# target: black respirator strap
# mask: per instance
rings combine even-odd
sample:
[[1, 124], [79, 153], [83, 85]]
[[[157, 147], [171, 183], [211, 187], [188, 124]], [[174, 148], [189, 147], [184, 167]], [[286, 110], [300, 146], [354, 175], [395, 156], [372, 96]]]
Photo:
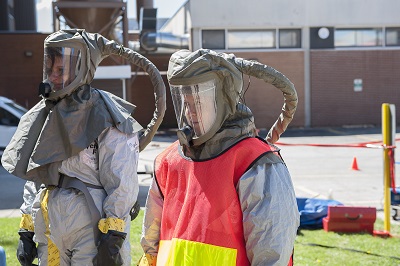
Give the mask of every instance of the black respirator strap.
[[42, 96], [46, 98], [49, 97], [51, 90], [51, 85], [49, 83], [45, 82], [41, 82], [39, 85], [39, 96]]

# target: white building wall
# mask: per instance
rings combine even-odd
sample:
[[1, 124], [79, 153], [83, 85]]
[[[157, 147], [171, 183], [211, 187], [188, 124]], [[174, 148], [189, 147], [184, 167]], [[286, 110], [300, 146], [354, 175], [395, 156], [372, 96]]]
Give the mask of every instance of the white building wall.
[[190, 10], [186, 7], [188, 7], [188, 4], [186, 3], [179, 9], [171, 19], [166, 22], [160, 30], [162, 32], [166, 32], [171, 33], [175, 35], [180, 35], [178, 36], [189, 34], [192, 26], [191, 21], [191, 17]]
[[246, 28], [291, 27], [302, 27], [327, 26], [343, 27], [368, 26], [387, 26], [399, 24], [399, 20], [400, 0], [286, 0], [248, 0], [244, 1], [238, 0], [190, 0], [189, 5], [193, 28], [205, 28], [209, 29], [218, 28], [233, 28], [237, 29]]

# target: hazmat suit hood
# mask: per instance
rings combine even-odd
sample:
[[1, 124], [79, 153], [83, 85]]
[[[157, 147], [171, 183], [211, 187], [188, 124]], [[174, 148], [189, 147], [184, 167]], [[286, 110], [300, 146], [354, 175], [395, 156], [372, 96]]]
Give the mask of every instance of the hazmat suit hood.
[[[44, 41], [45, 56], [44, 69], [46, 68], [46, 50], [53, 48], [63, 49], [68, 48], [76, 51], [77, 62], [76, 65], [80, 67], [75, 70], [75, 77], [68, 85], [57, 91], [52, 90], [47, 91], [47, 95], [41, 95], [48, 99], [54, 101], [56, 101], [70, 95], [81, 86], [86, 84], [90, 84], [94, 77], [96, 69], [103, 59], [107, 57], [111, 54], [121, 54], [124, 47], [118, 44], [113, 41], [109, 41], [99, 34], [88, 33], [82, 29], [71, 29], [69, 30], [60, 30], [49, 35]], [[44, 79], [43, 83], [51, 83], [46, 77], [44, 72]], [[49, 89], [53, 89], [53, 84], [48, 84], [50, 85]]]
[[[225, 120], [236, 112], [236, 106], [239, 102], [239, 98], [242, 92], [242, 74], [232, 63], [224, 59], [225, 54], [220, 54], [207, 50], [199, 50], [195, 52], [191, 52], [187, 50], [182, 50], [173, 54], [170, 58], [167, 75], [174, 101], [174, 95], [176, 95], [174, 89], [177, 85], [184, 88], [190, 86], [197, 87], [201, 84], [211, 81], [212, 85], [209, 85], [213, 88], [208, 89], [213, 95], [207, 99], [199, 100], [203, 106], [203, 110], [206, 102], [214, 102], [213, 112], [208, 112], [202, 115], [203, 117], [208, 116], [214, 116], [207, 130], [202, 135], [198, 135], [189, 141], [191, 146], [197, 146], [204, 143], [212, 137], [221, 127]], [[178, 126], [181, 130], [186, 123], [181, 123], [179, 116], [186, 110], [177, 111], [182, 103], [174, 102], [175, 111], [177, 114]], [[184, 144], [182, 138], [180, 138], [181, 144]], [[201, 114], [195, 114], [199, 118]], [[202, 108], [198, 106], [197, 111]], [[188, 126], [194, 127], [192, 124]], [[178, 95], [177, 97], [183, 97]]]
[[151, 140], [162, 121], [165, 111], [165, 86], [158, 70], [148, 59], [130, 49], [124, 47], [113, 41], [108, 40], [99, 34], [88, 33], [80, 29], [73, 29], [69, 30], [61, 30], [50, 35], [45, 40], [44, 49], [54, 47], [69, 48], [69, 55], [72, 54], [70, 47], [79, 51], [74, 58], [75, 65], [73, 79], [71, 79], [58, 90], [54, 90], [54, 86], [44, 79], [39, 89], [43, 99], [23, 116], [13, 137], [2, 156], [2, 164], [7, 171], [21, 178], [51, 185], [58, 185], [58, 169], [62, 161], [77, 154], [88, 146], [108, 127], [114, 127], [126, 134], [130, 134], [140, 131], [143, 127], [131, 116], [136, 106], [108, 92], [92, 88], [89, 84], [93, 79], [97, 67], [103, 59], [111, 54], [120, 55], [133, 64], [142, 68], [148, 73], [154, 87], [155, 97], [155, 110], [152, 119], [139, 139], [140, 150], [144, 149]]
[[[254, 135], [255, 131], [253, 116], [248, 108], [241, 100], [244, 96], [242, 75], [244, 74], [261, 79], [282, 91], [284, 98], [282, 112], [268, 134], [266, 140], [274, 144], [286, 129], [293, 117], [297, 106], [297, 94], [293, 84], [283, 74], [271, 67], [257, 62], [235, 57], [233, 54], [218, 53], [207, 49], [200, 49], [193, 52], [186, 50], [179, 50], [170, 57], [167, 76], [169, 82], [179, 129], [178, 136], [181, 145], [193, 154], [199, 154], [200, 150], [210, 145], [229, 139], [235, 142], [246, 136]], [[199, 108], [194, 108], [198, 113], [190, 116], [196, 117], [195, 122], [190, 123], [190, 119], [184, 118], [190, 107], [185, 108], [184, 102], [187, 97], [187, 91], [193, 94], [200, 94], [199, 88], [207, 83], [212, 83], [208, 87], [214, 89], [214, 98], [208, 96], [207, 101], [215, 100], [215, 106], [211, 107], [216, 111], [213, 123], [203, 135], [187, 133], [189, 129], [195, 127], [199, 116]], [[222, 146], [216, 147], [209, 153], [214, 155]], [[232, 134], [232, 120], [236, 125], [237, 131]], [[224, 137], [222, 132], [229, 132], [230, 138]], [[213, 112], [205, 113], [202, 109], [203, 116], [210, 116]], [[200, 95], [198, 102], [205, 100]], [[221, 137], [221, 140], [216, 140], [217, 136]], [[206, 104], [208, 110], [210, 104]], [[240, 126], [247, 129], [244, 131]]]

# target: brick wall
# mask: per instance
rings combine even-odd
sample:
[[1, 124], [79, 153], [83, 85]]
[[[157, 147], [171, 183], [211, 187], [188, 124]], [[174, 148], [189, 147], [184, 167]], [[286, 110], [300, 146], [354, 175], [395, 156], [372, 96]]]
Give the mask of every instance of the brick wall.
[[[389, 103], [397, 105], [397, 117], [400, 117], [400, 78], [400, 50], [391, 50], [371, 50], [355, 51], [348, 50], [344, 51], [311, 51], [311, 116], [312, 126], [331, 126], [354, 125], [375, 125], [379, 126], [381, 123], [381, 107], [382, 103]], [[362, 91], [358, 92], [354, 92], [354, 79], [362, 79]]]
[[[236, 57], [241, 57], [247, 59], [254, 59], [262, 63], [270, 66], [278, 70], [291, 80], [295, 87], [298, 95], [299, 101], [296, 113], [293, 120], [289, 126], [292, 127], [299, 127], [304, 126], [305, 121], [304, 110], [304, 53], [301, 51], [287, 51], [275, 52], [257, 52], [235, 53]], [[250, 86], [245, 95], [246, 103], [252, 111], [254, 115], [257, 128], [264, 128], [269, 129], [274, 123], [280, 114], [283, 104], [283, 96], [281, 91], [259, 79], [252, 77], [250, 81]], [[244, 75], [244, 87], [247, 87], [248, 81], [248, 77]]]
[[[43, 42], [46, 36], [38, 33], [30, 34], [24, 34], [14, 33], [12, 34], [0, 34], [0, 49], [2, 52], [2, 58], [0, 64], [0, 95], [13, 99], [23, 106], [30, 108], [34, 106], [40, 99], [38, 96], [38, 86], [42, 79], [43, 57]], [[24, 52], [31, 52], [33, 56], [26, 56]]]

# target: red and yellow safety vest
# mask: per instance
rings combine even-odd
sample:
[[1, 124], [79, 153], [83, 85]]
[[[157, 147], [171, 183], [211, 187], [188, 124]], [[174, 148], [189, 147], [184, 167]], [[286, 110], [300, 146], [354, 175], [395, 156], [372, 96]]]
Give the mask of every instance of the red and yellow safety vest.
[[155, 177], [164, 199], [164, 205], [161, 224], [160, 243], [157, 259], [157, 265], [238, 265], [242, 266], [251, 265], [247, 257], [243, 232], [242, 212], [236, 188], [239, 179], [251, 166], [256, 160], [264, 154], [271, 151], [271, 147], [265, 142], [257, 138], [245, 138], [218, 156], [207, 160], [195, 161], [181, 156], [177, 141], [158, 156], [155, 162]]

